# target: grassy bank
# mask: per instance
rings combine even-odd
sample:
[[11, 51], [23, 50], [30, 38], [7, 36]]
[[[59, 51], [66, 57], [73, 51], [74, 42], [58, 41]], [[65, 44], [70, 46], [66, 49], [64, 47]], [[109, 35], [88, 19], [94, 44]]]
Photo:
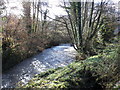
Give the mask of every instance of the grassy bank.
[[33, 79], [28, 83], [29, 84], [23, 87], [26, 88], [81, 88], [90, 87], [94, 87], [94, 84], [98, 84], [93, 82], [95, 82], [95, 80], [92, 76], [92, 72], [88, 70], [88, 67], [85, 67], [87, 63], [89, 65], [94, 64], [92, 63], [97, 61], [95, 60], [99, 61], [100, 59], [97, 55], [96, 57], [92, 57], [95, 59], [89, 58], [89, 59], [84, 61], [74, 62], [66, 67], [64, 68], [60, 68], [48, 70], [48, 71], [35, 76], [34, 79]]
[[[93, 89], [98, 88], [98, 89], [113, 88], [113, 87], [118, 80], [119, 77], [120, 79], [119, 73], [116, 73], [115, 70], [115, 64], [116, 50], [112, 49], [109, 51], [106, 49], [103, 54], [90, 57], [85, 60], [81, 61], [76, 61], [69, 65], [63, 68], [51, 69], [46, 72], [44, 72], [35, 76], [27, 85], [21, 87], [24, 88], [65, 88], [69, 89], [74, 88], [89, 88]], [[116, 88], [119, 87], [118, 85]]]

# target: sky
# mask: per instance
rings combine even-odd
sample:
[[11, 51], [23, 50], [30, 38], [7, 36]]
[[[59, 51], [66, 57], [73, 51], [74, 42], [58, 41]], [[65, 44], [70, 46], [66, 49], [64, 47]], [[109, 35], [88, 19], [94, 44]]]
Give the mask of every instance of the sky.
[[[54, 15], [66, 15], [66, 12], [64, 11], [65, 10], [60, 7], [57, 6], [60, 4], [60, 0], [40, 0], [45, 2], [46, 1], [50, 4], [48, 5], [52, 8], [49, 8], [49, 16], [53, 18], [56, 16]], [[24, 0], [6, 0], [6, 1], [10, 2], [8, 3], [7, 4], [8, 9], [7, 7], [7, 13], [11, 13], [16, 15], [19, 16], [23, 14], [22, 12], [23, 10], [21, 2]], [[119, 1], [120, 1], [120, 0], [112, 0], [115, 4], [116, 3]], [[95, 0], [97, 2], [101, 0]], [[75, 0], [77, 1], [79, 0]]]
[[[23, 15], [22, 10], [23, 12], [22, 3], [21, 5], [22, 0], [9, 0], [9, 4], [8, 2], [7, 5], [8, 9], [7, 7], [7, 13], [11, 13], [17, 15], [18, 16]], [[59, 2], [59, 0], [45, 0], [48, 1], [50, 8], [48, 8], [50, 17], [54, 17], [56, 15], [62, 15], [60, 14], [64, 15], [67, 13], [63, 10], [65, 9], [63, 9], [59, 7], [58, 8]], [[44, 2], [46, 1], [44, 0], [43, 0]]]

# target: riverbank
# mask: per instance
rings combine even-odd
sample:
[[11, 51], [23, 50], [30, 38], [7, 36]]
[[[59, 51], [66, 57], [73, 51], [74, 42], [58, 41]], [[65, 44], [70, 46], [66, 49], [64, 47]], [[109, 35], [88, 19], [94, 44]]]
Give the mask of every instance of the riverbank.
[[77, 53], [73, 47], [69, 44], [64, 44], [50, 48], [46, 49], [40, 53], [28, 59], [27, 59], [16, 65], [8, 71], [6, 71], [6, 72], [2, 74], [2, 87], [5, 88], [14, 88], [18, 82], [21, 82], [22, 85], [26, 84], [30, 80], [34, 77], [34, 75], [38, 74], [42, 72], [44, 72], [49, 69], [52, 68], [63, 67], [69, 64], [75, 60], [76, 53]]
[[[28, 37], [27, 33], [24, 38], [20, 36], [20, 39], [8, 38], [7, 40], [3, 40], [2, 43], [2, 51], [3, 49], [2, 54], [2, 72], [4, 72], [8, 70], [14, 66], [18, 64], [24, 60], [33, 56], [41, 52], [46, 49], [51, 47], [56, 46], [63, 43], [65, 44], [66, 43], [70, 43], [70, 39], [69, 38], [66, 34], [67, 33], [63, 34], [63, 32], [52, 32], [51, 30], [51, 32], [44, 34], [40, 35], [42, 34], [33, 33], [35, 34], [30, 34]], [[23, 35], [23, 32], [22, 33]]]
[[[18, 64], [25, 60], [29, 58], [31, 58], [35, 56], [40, 53], [42, 53], [42, 50], [43, 52], [46, 48], [47, 49], [57, 46], [61, 45], [63, 43], [53, 43], [55, 44], [50, 44], [43, 47], [36, 47], [39, 49], [35, 50], [37, 51], [31, 54], [29, 54], [23, 58], [21, 58], [21, 55], [16, 54], [18, 53], [11, 55], [13, 56], [9, 57], [9, 61], [13, 60], [12, 63], [11, 65], [8, 61], [5, 66], [3, 63], [2, 66], [2, 73], [8, 72], [9, 70]], [[67, 43], [67, 42], [66, 41], [66, 43]], [[65, 44], [65, 43], [64, 42], [64, 44]], [[4, 61], [4, 60], [3, 59], [3, 61]], [[14, 62], [14, 60], [15, 60], [15, 61]]]
[[115, 70], [114, 62], [116, 61], [116, 50], [112, 48], [110, 49], [108, 49], [104, 50], [104, 54], [94, 56], [90, 57], [85, 60], [81, 61], [76, 61], [69, 65], [63, 68], [51, 69], [46, 72], [41, 73], [35, 76], [28, 84], [24, 86], [20, 86], [20, 88], [66, 88], [68, 89], [75, 88], [84, 89], [82, 88], [98, 89], [115, 88], [119, 88], [120, 86], [120, 85], [115, 85], [117, 81], [119, 81], [120, 76], [119, 73], [116, 73]]

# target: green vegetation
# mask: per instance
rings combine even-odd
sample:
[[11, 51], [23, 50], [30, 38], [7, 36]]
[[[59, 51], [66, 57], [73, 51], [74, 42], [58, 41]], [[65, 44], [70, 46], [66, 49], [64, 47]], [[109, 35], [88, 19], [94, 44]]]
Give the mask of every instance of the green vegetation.
[[[76, 61], [69, 65], [63, 68], [51, 69], [46, 72], [40, 74], [35, 76], [28, 84], [24, 86], [19, 87], [26, 88], [89, 88], [93, 89], [96, 88], [103, 89], [107, 88], [120, 87], [120, 85], [114, 85], [119, 81], [120, 75], [120, 46], [118, 46], [119, 42], [117, 36], [120, 33], [119, 28], [120, 24], [117, 19], [119, 19], [117, 12], [119, 15], [119, 10], [115, 11], [115, 4], [102, 0], [98, 3], [93, 0], [90, 2], [87, 0], [84, 2], [61, 2], [61, 7], [66, 11], [67, 15], [55, 15], [55, 18], [49, 17], [51, 12], [49, 11], [51, 6], [49, 8], [49, 3], [45, 2], [45, 3], [40, 2], [40, 0], [35, 1], [31, 2], [27, 1], [28, 2], [22, 2], [23, 11], [23, 15], [19, 16], [13, 15], [11, 11], [7, 11], [6, 7], [10, 8], [9, 7], [4, 0], [0, 1], [0, 17], [2, 17], [0, 22], [2, 29], [0, 26], [0, 38], [2, 38], [0, 44], [0, 52], [2, 52], [2, 68], [3, 72], [7, 70], [15, 65], [19, 63], [23, 60], [34, 55], [39, 52], [43, 51], [43, 50], [52, 46], [58, 45], [62, 43], [72, 43], [74, 49], [78, 52], [78, 56], [76, 56]], [[15, 7], [10, 7], [13, 11]], [[2, 11], [5, 10], [6, 14]], [[53, 12], [54, 14], [57, 12]]]
[[115, 65], [116, 59], [115, 61], [116, 55], [116, 50], [115, 48], [113, 49], [108, 51], [108, 49], [104, 50], [104, 52], [103, 54], [90, 57], [85, 60], [81, 61], [76, 61], [69, 65], [63, 68], [51, 69], [46, 72], [44, 72], [35, 76], [28, 84], [22, 87], [23, 88], [68, 88], [90, 88], [92, 89], [97, 88], [101, 89], [106, 88], [113, 88], [115, 86], [116, 80], [117, 82], [119, 77], [120, 78], [119, 74], [115, 72], [115, 67], [117, 66]]

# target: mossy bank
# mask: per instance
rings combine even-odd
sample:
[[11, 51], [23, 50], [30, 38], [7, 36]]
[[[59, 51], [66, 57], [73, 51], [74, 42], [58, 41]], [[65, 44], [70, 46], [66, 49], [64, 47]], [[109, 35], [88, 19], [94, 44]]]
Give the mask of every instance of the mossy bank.
[[81, 61], [76, 61], [69, 65], [65, 67], [64, 68], [60, 67], [56, 69], [51, 69], [47, 71], [37, 75], [31, 80], [29, 82], [27, 85], [21, 86], [23, 88], [65, 88], [69, 89], [74, 88], [89, 88], [93, 89], [96, 88], [100, 89], [109, 88], [114, 88], [112, 87], [118, 88], [119, 86], [120, 85], [116, 86], [115, 87], [115, 83], [118, 81], [119, 75], [118, 73], [115, 73], [115, 66], [114, 64], [116, 55], [115, 50], [110, 50], [112, 51], [107, 52], [107, 49], [104, 54], [94, 56], [90, 57], [85, 60]]

